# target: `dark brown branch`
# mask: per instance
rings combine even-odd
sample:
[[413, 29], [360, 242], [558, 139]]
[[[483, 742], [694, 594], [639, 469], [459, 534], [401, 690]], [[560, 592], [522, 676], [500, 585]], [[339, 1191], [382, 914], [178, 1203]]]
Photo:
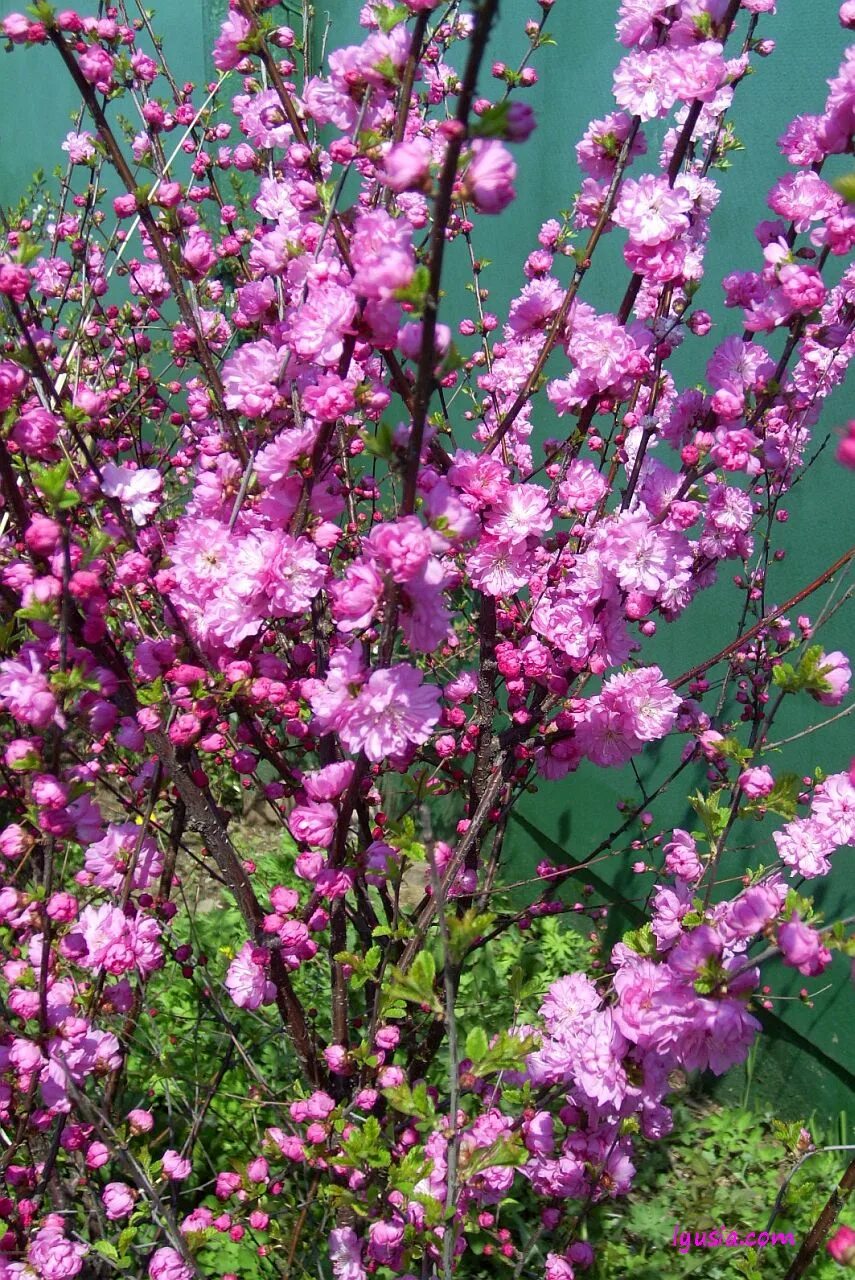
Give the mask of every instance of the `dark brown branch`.
[[785, 613], [824, 585], [855, 557], [855, 546], [837, 559], [832, 565], [809, 584], [735, 640], [710, 658], [690, 669], [671, 683], [671, 687], [676, 689], [691, 681], [735, 652]]
[[[156, 219], [147, 203], [138, 199], [138, 215], [158, 256], [159, 261], [170, 283], [181, 317], [196, 337], [195, 355], [207, 378], [236, 451], [243, 464], [247, 463], [249, 456], [237, 417], [225, 407], [225, 391], [217, 368], [210, 355], [204, 335], [185, 292], [183, 282]], [[84, 78], [75, 59], [59, 31], [53, 28], [49, 34], [86, 105], [97, 127], [114, 169], [129, 194], [136, 195], [138, 186], [93, 89]]]
[[412, 408], [412, 422], [406, 456], [401, 514], [412, 514], [415, 507], [417, 482], [429, 401], [434, 386], [435, 344], [441, 278], [448, 226], [459, 159], [467, 134], [468, 121], [474, 98], [478, 76], [494, 19], [498, 10], [498, 0], [483, 0], [476, 12], [476, 22], [455, 115], [456, 130], [448, 141], [435, 204], [429, 254], [429, 278], [423, 314], [420, 355]]
[[805, 1275], [811, 1263], [855, 1187], [855, 1159], [849, 1165], [813, 1225], [786, 1273], [784, 1280], [796, 1280]]

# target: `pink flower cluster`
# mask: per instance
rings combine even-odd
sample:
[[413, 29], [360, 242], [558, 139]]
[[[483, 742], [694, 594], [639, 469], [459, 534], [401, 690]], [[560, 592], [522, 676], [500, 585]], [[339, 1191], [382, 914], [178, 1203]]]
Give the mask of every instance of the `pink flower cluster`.
[[[480, 218], [501, 215], [526, 179], [523, 146], [537, 123], [528, 103], [551, 3], [534, 6], [519, 67], [485, 60], [496, 4], [364, 3], [361, 39], [306, 71], [301, 33], [278, 23], [273, 2], [231, 3], [212, 52], [220, 82], [204, 91], [168, 72], [147, 28], [118, 10], [7, 15], [0, 25], [10, 46], [44, 45], [70, 69], [85, 112], [63, 143], [68, 180], [46, 215], [17, 210], [0, 236], [3, 357], [0, 361], [0, 587], [10, 620], [0, 636], [0, 803], [2, 807], [0, 1106], [9, 1194], [0, 1199], [0, 1280], [86, 1276], [92, 1258], [160, 1280], [201, 1276], [221, 1237], [278, 1269], [314, 1269], [323, 1245], [335, 1280], [475, 1268], [473, 1241], [520, 1273], [542, 1234], [545, 1280], [570, 1280], [594, 1260], [577, 1227], [597, 1204], [630, 1191], [644, 1140], [669, 1132], [674, 1073], [725, 1072], [745, 1059], [772, 998], [759, 969], [773, 954], [809, 981], [855, 944], [805, 896], [855, 842], [855, 776], [785, 774], [772, 751], [781, 705], [842, 707], [852, 674], [845, 653], [812, 645], [815, 623], [781, 608], [775, 533], [796, 511], [814, 426], [855, 353], [855, 215], [824, 166], [854, 149], [855, 61], [849, 50], [817, 114], [796, 116], [777, 144], [787, 171], [773, 184], [751, 267], [727, 274], [723, 296], [740, 323], [711, 339], [712, 317], [697, 304], [733, 141], [729, 113], [741, 82], [772, 49], [761, 36], [774, 0], [625, 0], [616, 8], [620, 64], [576, 150], [582, 184], [566, 213], [546, 219], [499, 290], [479, 247]], [[585, 883], [587, 861], [610, 858], [637, 875], [644, 918], [586, 972], [564, 975], [509, 1029], [486, 1007], [462, 1050], [442, 1057], [458, 983], [500, 934], [566, 911], [590, 918], [596, 940], [608, 910]], [[641, 794], [588, 857], [539, 863], [526, 906], [505, 895], [516, 805], [546, 784], [573, 789], [630, 763]], [[683, 672], [661, 635], [715, 582], [739, 625]], [[603, 237], [619, 242], [625, 280], [602, 311], [583, 292]], [[207, 1141], [224, 1090], [246, 1099], [250, 1150]], [[698, 830], [656, 830], [659, 794], [687, 779]], [[173, 1094], [167, 1073], [191, 1029], [208, 1061]], [[257, 849], [241, 818], [255, 797], [279, 832]], [[466, 269], [469, 305], [451, 330], [449, 275]], [[759, 824], [751, 853], [731, 847], [735, 821]], [[807, 600], [846, 563], [845, 556], [792, 599]], [[579, 872], [579, 902], [558, 893]], [[837, 452], [851, 464], [851, 429]]]

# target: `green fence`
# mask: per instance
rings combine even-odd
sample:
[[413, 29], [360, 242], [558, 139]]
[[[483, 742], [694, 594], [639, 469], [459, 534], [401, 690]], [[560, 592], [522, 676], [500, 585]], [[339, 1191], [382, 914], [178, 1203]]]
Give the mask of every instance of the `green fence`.
[[[712, 221], [713, 240], [701, 299], [716, 323], [706, 342], [686, 345], [675, 370], [689, 382], [698, 379], [716, 341], [737, 330], [738, 320], [721, 305], [720, 277], [736, 267], [756, 268], [758, 253], [752, 227], [766, 215], [765, 192], [786, 167], [774, 143], [794, 114], [821, 109], [828, 79], [835, 74], [847, 41], [837, 21], [838, 0], [780, 1], [778, 16], [761, 20], [760, 32], [776, 39], [778, 48], [739, 89], [734, 120], [746, 150], [734, 153], [731, 171], [719, 176], [725, 193]], [[527, 98], [537, 110], [540, 126], [529, 143], [518, 151], [520, 197], [504, 217], [479, 223], [474, 250], [491, 263], [480, 279], [490, 291], [489, 308], [500, 315], [523, 281], [517, 272], [544, 219], [569, 206], [578, 183], [573, 146], [591, 118], [611, 110], [611, 73], [619, 53], [612, 36], [616, 5], [609, 0], [558, 0], [548, 22], [557, 44], [540, 55], [536, 64], [543, 79]], [[838, 960], [826, 980], [833, 984], [810, 1009], [794, 999], [767, 1016], [769, 1034], [752, 1063], [752, 1097], [793, 1115], [815, 1111], [828, 1117], [852, 1108], [855, 1061], [855, 1018], [847, 963]], [[75, 98], [50, 50], [36, 49], [0, 60], [0, 201], [13, 204], [38, 166], [49, 174], [64, 158], [59, 146], [70, 126]], [[580, 861], [616, 822], [616, 801], [636, 793], [631, 773], [588, 769], [581, 776], [544, 788], [525, 802], [512, 828], [507, 845], [520, 879], [531, 874], [539, 857], [551, 853], [557, 861]], [[853, 478], [836, 464], [828, 446], [787, 500], [794, 518], [776, 531], [787, 558], [771, 569], [770, 600], [784, 601], [847, 549], [852, 536]], [[647, 652], [673, 675], [732, 641], [737, 595], [726, 579], [695, 601], [685, 618], [661, 630]], [[162, 34], [179, 78], [200, 82], [211, 75], [207, 55], [225, 0], [163, 0], [156, 6], [155, 29]], [[843, 720], [817, 735], [786, 745], [777, 761], [780, 769], [807, 773], [819, 761], [831, 772], [845, 767], [853, 753], [849, 721]], [[582, 296], [600, 309], [614, 308], [628, 280], [617, 240], [605, 239]], [[513, 66], [526, 47], [523, 24], [537, 9], [532, 0], [504, 0], [493, 53]], [[606, 894], [624, 897], [626, 921], [651, 883], [632, 874], [628, 855], [600, 865]], [[331, 15], [334, 45], [359, 39], [357, 0], [341, 0], [315, 8], [317, 38]], [[818, 897], [829, 918], [838, 912], [846, 887], [855, 881], [851, 854], [843, 851]], [[852, 390], [844, 387], [827, 403], [814, 446], [855, 410]], [[841, 608], [821, 635], [826, 649], [854, 647], [850, 612]], [[452, 259], [447, 313], [453, 318], [467, 313], [466, 271]], [[657, 825], [692, 825], [692, 816], [672, 800], [656, 809]], [[556, 421], [544, 401], [536, 413], [536, 438], [555, 433]], [[804, 980], [783, 970], [774, 976], [775, 988], [795, 997]], [[801, 729], [802, 706], [793, 719], [785, 708], [778, 723], [781, 739]], [[726, 873], [739, 873], [749, 854], [731, 853]], [[655, 153], [663, 130], [646, 126], [650, 151]], [[770, 862], [775, 850], [760, 847], [753, 860]], [[0, 15], [21, 7], [0, 0]], [[745, 830], [737, 844], [754, 840], [755, 830]], [[808, 606], [815, 617], [823, 598], [820, 594]], [[841, 157], [837, 171], [850, 167]]]

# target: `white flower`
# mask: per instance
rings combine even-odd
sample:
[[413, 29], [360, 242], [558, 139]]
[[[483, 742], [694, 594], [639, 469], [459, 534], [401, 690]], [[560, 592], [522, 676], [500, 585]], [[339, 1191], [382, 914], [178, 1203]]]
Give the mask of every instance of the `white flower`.
[[102, 490], [106, 496], [117, 498], [121, 504], [129, 509], [134, 523], [141, 527], [159, 506], [158, 496], [162, 487], [162, 477], [156, 469], [132, 469], [108, 463], [102, 467]]

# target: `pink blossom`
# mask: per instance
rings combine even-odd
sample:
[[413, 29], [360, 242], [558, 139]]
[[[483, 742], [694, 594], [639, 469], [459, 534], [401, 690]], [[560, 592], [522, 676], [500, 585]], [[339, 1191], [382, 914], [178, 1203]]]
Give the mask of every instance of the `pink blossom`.
[[688, 831], [675, 827], [672, 840], [664, 846], [665, 860], [665, 869], [669, 874], [690, 882], [698, 880], [702, 873], [703, 868], [699, 858], [695, 841]]
[[[632, 126], [631, 116], [622, 110], [604, 118], [591, 121], [581, 141], [576, 147], [576, 155], [579, 164], [588, 175], [598, 180], [609, 180], [613, 175], [622, 146], [628, 137]], [[646, 153], [646, 143], [643, 132], [638, 130], [630, 149], [631, 158]]]
[[544, 1280], [576, 1280], [576, 1272], [570, 1260], [565, 1256], [551, 1252], [546, 1255], [544, 1270]]
[[365, 1280], [366, 1272], [362, 1265], [359, 1239], [352, 1227], [339, 1227], [330, 1231], [328, 1242], [329, 1255], [335, 1280]]
[[636, 244], [655, 245], [680, 235], [688, 226], [687, 212], [692, 208], [692, 198], [685, 190], [669, 186], [667, 178], [646, 174], [638, 180], [626, 179], [622, 185], [612, 216], [614, 222], [625, 228]]
[[182, 1260], [181, 1255], [174, 1249], [168, 1246], [163, 1246], [156, 1250], [149, 1261], [148, 1274], [151, 1280], [193, 1280], [193, 1269]]
[[717, 923], [718, 930], [731, 931], [736, 938], [749, 938], [759, 933], [775, 918], [782, 907], [786, 892], [785, 888], [780, 881], [771, 881], [746, 888], [732, 903], [726, 904], [726, 908], [719, 917]]
[[331, 730], [340, 731], [352, 712], [367, 675], [362, 658], [360, 646], [356, 643], [349, 649], [336, 651], [330, 659], [327, 675], [324, 681], [314, 679], [303, 682], [302, 693], [309, 701], [321, 734]]
[[132, 293], [146, 299], [155, 307], [164, 302], [171, 292], [171, 285], [162, 267], [156, 263], [141, 263], [131, 260], [129, 276], [129, 288]]
[[117, 1182], [111, 1182], [106, 1185], [101, 1195], [107, 1218], [111, 1221], [116, 1221], [128, 1216], [133, 1210], [136, 1197], [136, 1192], [125, 1184]]
[[234, 1003], [241, 1008], [255, 1009], [266, 1003], [271, 1003], [275, 995], [274, 984], [268, 979], [266, 964], [258, 963], [262, 952], [247, 941], [229, 966], [225, 980], [226, 987]]
[[181, 1156], [176, 1150], [168, 1149], [162, 1157], [162, 1166], [163, 1172], [167, 1178], [178, 1181], [186, 1179], [190, 1174], [192, 1166], [190, 1160]]
[[351, 782], [355, 767], [349, 760], [333, 763], [303, 776], [302, 785], [311, 799], [318, 801], [335, 799], [346, 791]]
[[28, 1261], [43, 1280], [68, 1280], [81, 1272], [84, 1258], [89, 1252], [88, 1245], [68, 1240], [62, 1228], [55, 1226], [45, 1226], [36, 1232], [30, 1242], [27, 1254]]
[[226, 407], [237, 410], [251, 418], [261, 417], [269, 413], [277, 399], [277, 384], [284, 363], [282, 354], [267, 338], [256, 342], [244, 344], [224, 362], [221, 371]]
[[105, 903], [99, 907], [87, 906], [81, 914], [78, 923], [79, 935], [84, 943], [85, 953], [78, 963], [96, 971], [103, 969], [108, 973], [120, 975], [137, 967], [144, 974], [158, 967], [162, 961], [159, 945], [160, 930], [156, 921], [149, 918], [129, 919], [117, 908]]
[[[845, 426], [836, 450], [836, 458], [840, 463], [850, 469], [855, 469], [855, 420], [852, 420]], [[2, 401], [2, 394], [0, 394], [0, 401]]]
[[653, 522], [643, 515], [624, 512], [607, 525], [601, 526], [601, 553], [603, 562], [615, 575], [621, 586], [627, 590], [638, 590], [655, 597], [667, 586], [672, 586], [678, 578], [688, 581], [692, 560], [686, 540], [682, 535], [672, 532]]
[[304, 613], [323, 586], [327, 567], [318, 559], [311, 541], [305, 538], [293, 538], [283, 533], [274, 535], [263, 540], [263, 546], [267, 554], [264, 588], [271, 614], [276, 617]]
[[620, 16], [616, 27], [619, 39], [622, 44], [629, 47], [648, 43], [656, 30], [658, 21], [662, 19], [668, 6], [667, 0], [624, 0], [620, 7]]
[[795, 873], [810, 879], [828, 873], [830, 866], [828, 857], [835, 847], [835, 843], [816, 819], [811, 818], [796, 818], [781, 830], [772, 833], [781, 861]]
[[22, 723], [29, 724], [36, 728], [43, 728], [54, 721], [61, 727], [65, 722], [58, 710], [56, 699], [43, 672], [40, 661], [31, 649], [26, 655], [28, 662], [21, 662], [9, 659], [0, 662], [0, 701], [9, 713]]
[[401, 519], [375, 525], [365, 543], [365, 550], [381, 570], [389, 573], [397, 583], [405, 583], [415, 576], [424, 568], [432, 549], [432, 539], [429, 531], [424, 528], [416, 516], [408, 516]]
[[320, 422], [333, 422], [351, 412], [356, 407], [354, 378], [343, 379], [334, 373], [322, 373], [314, 384], [303, 391], [302, 398], [305, 411]]
[[466, 557], [467, 569], [473, 583], [478, 589], [491, 596], [511, 595], [522, 588], [528, 581], [530, 566], [524, 543], [513, 543], [485, 536]]
[[103, 92], [107, 91], [110, 85], [114, 66], [114, 60], [104, 49], [98, 46], [91, 46], [79, 57], [78, 64], [81, 74], [86, 81]]
[[[835, 1261], [844, 1266], [851, 1266], [855, 1259], [855, 1230], [845, 1224], [839, 1226], [829, 1240], [826, 1247], [829, 1253]], [[855, 26], [855, 0], [847, 0], [841, 11], [841, 18], [845, 9], [851, 9], [851, 21], [847, 25]]]
[[840, 704], [848, 691], [851, 677], [851, 669], [847, 656], [839, 650], [826, 654], [821, 654], [817, 664], [817, 670], [828, 687], [820, 692], [815, 692], [811, 695], [819, 702], [825, 705], [835, 706]]
[[14, 43], [24, 43], [28, 38], [31, 22], [26, 15], [18, 13], [12, 13], [3, 18], [2, 25], [3, 34]]
[[399, 1220], [390, 1222], [381, 1220], [371, 1224], [368, 1231], [368, 1256], [381, 1265], [397, 1268], [400, 1266], [404, 1236], [404, 1222]]
[[26, 298], [30, 287], [30, 274], [28, 270], [19, 264], [0, 261], [0, 293], [19, 303], [23, 302]]
[[246, 55], [238, 47], [240, 43], [246, 41], [251, 31], [251, 25], [247, 18], [235, 11], [230, 11], [221, 26], [219, 35], [215, 43], [213, 53], [213, 61], [216, 68], [223, 72], [235, 69]]
[[670, 53], [667, 49], [658, 48], [646, 52], [632, 53], [621, 61], [614, 75], [614, 95], [617, 102], [630, 116], [639, 115], [642, 121], [648, 121], [666, 114], [677, 99], [677, 87], [675, 83], [674, 66]]
[[60, 423], [55, 415], [42, 408], [33, 407], [28, 409], [19, 416], [12, 427], [11, 438], [25, 454], [41, 459], [50, 460], [57, 458], [55, 442], [59, 433]]
[[0, 364], [0, 411], [4, 411], [10, 407], [21, 393], [26, 385], [26, 376], [23, 369], [17, 364], [4, 359]]
[[418, 136], [410, 141], [393, 144], [384, 155], [380, 172], [381, 180], [393, 191], [397, 193], [423, 188], [429, 176], [432, 157], [432, 145], [426, 137]]
[[116, 890], [123, 884], [127, 870], [132, 866], [131, 884], [134, 889], [144, 889], [160, 876], [163, 866], [163, 858], [155, 840], [151, 836], [145, 835], [142, 828], [134, 823], [110, 824], [102, 839], [88, 846], [85, 853], [85, 870], [92, 878], [92, 883]]
[[131, 1133], [135, 1135], [150, 1132], [154, 1125], [154, 1118], [151, 1112], [141, 1109], [132, 1109], [126, 1117]]
[[738, 782], [743, 793], [751, 799], [760, 799], [768, 795], [774, 788], [774, 778], [768, 767], [764, 766], [747, 768], [739, 775]]
[[501, 142], [493, 140], [476, 139], [472, 145], [471, 157], [463, 175], [463, 191], [465, 198], [471, 200], [477, 210], [486, 214], [498, 214], [517, 196], [513, 183], [516, 176], [517, 166], [511, 155]]
[[785, 963], [793, 967], [806, 976], [818, 976], [831, 962], [831, 953], [823, 946], [820, 934], [801, 920], [794, 912], [789, 921], [781, 926], [778, 931], [777, 940]]
[[347, 568], [343, 577], [332, 582], [328, 589], [337, 630], [345, 634], [363, 629], [372, 621], [378, 609], [383, 592], [383, 581], [371, 563], [360, 559], [352, 562]]
[[679, 881], [675, 889], [662, 886], [656, 886], [653, 897], [654, 905], [652, 920], [652, 929], [659, 950], [668, 950], [680, 937], [683, 927], [683, 920], [691, 908], [690, 894], [685, 883]]
[[800, 170], [795, 173], [786, 175], [773, 187], [768, 199], [768, 204], [773, 211], [793, 221], [796, 231], [801, 233], [809, 230], [811, 222], [822, 220], [839, 209], [842, 199], [816, 174], [809, 170]]
[[350, 290], [332, 280], [310, 288], [306, 301], [292, 312], [290, 324], [290, 339], [295, 351], [303, 358], [314, 360], [325, 366], [335, 366], [341, 358], [344, 340], [356, 317], [357, 304]]
[[827, 296], [828, 291], [817, 268], [806, 264], [788, 263], [779, 269], [778, 275], [783, 294], [795, 311], [808, 315], [822, 306]]
[[392, 756], [404, 755], [409, 747], [425, 744], [439, 718], [439, 692], [433, 685], [424, 685], [422, 672], [405, 663], [391, 668], [374, 670], [361, 690], [339, 731], [341, 739], [347, 750], [356, 752], [362, 750], [370, 761], [378, 763]]
[[[277, 92], [274, 88], [270, 88], [242, 100], [240, 112], [241, 120], [246, 136], [255, 147], [270, 148], [278, 148], [287, 146], [292, 136], [290, 126], [284, 118]], [[253, 161], [252, 149], [248, 148]]]
[[461, 542], [474, 536], [479, 527], [478, 519], [446, 480], [438, 480], [424, 497], [424, 512], [432, 528], [447, 542]]
[[608, 483], [593, 463], [584, 459], [574, 459], [568, 468], [564, 478], [559, 486], [558, 495], [564, 508], [584, 514], [595, 509], [608, 492]]
[[314, 846], [329, 847], [336, 826], [337, 812], [331, 803], [311, 803], [295, 806], [288, 818], [289, 829], [296, 840]]
[[552, 522], [547, 491], [534, 484], [508, 486], [499, 502], [495, 505], [488, 518], [486, 528], [491, 536], [501, 542], [512, 545], [522, 542], [530, 535], [540, 535], [551, 528]]
[[93, 135], [85, 131], [80, 133], [71, 130], [60, 148], [67, 153], [72, 164], [83, 164], [94, 158], [96, 154]]
[[811, 819], [817, 823], [825, 838], [837, 845], [850, 845], [855, 843], [855, 783], [851, 774], [839, 773], [827, 777], [815, 790], [811, 804]]

